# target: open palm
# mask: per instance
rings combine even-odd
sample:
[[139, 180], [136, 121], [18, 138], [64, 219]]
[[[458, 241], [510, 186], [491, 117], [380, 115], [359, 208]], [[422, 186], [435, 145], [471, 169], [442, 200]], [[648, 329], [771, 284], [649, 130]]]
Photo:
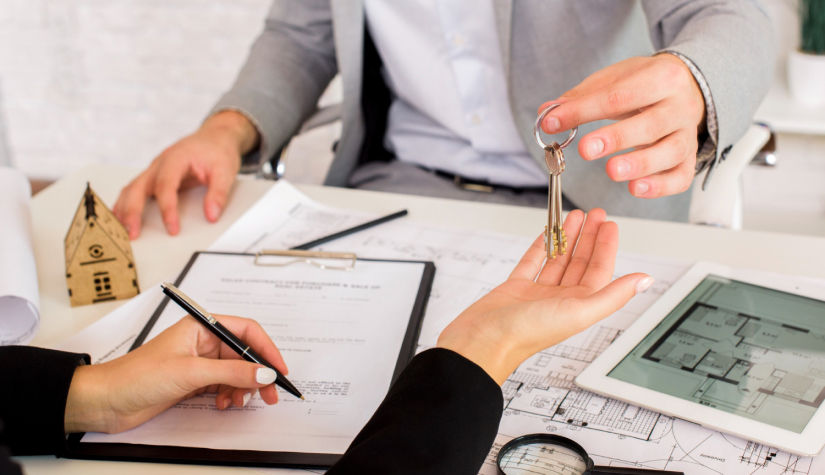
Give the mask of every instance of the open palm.
[[639, 291], [643, 291], [652, 284], [652, 278], [642, 274], [630, 274], [611, 283], [618, 246], [618, 226], [614, 223], [605, 221], [605, 211], [595, 208], [586, 217], [581, 210], [570, 211], [564, 224], [565, 231], [575, 249], [555, 259], [545, 261], [543, 237], [537, 238], [505, 282], [480, 299], [459, 315], [441, 334], [438, 346], [455, 350], [478, 364], [500, 384], [523, 361], [540, 350], [554, 345], [587, 328], [621, 308]]

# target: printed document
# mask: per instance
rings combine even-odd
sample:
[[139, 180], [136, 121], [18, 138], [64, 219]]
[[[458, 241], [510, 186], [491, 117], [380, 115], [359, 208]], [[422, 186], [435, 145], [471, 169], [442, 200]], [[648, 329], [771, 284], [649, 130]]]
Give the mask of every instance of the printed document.
[[[82, 442], [114, 442], [227, 449], [340, 454], [344, 452], [387, 393], [422, 280], [424, 263], [358, 261], [352, 271], [325, 270], [303, 263], [296, 263], [286, 267], [255, 266], [253, 256], [201, 253], [180, 284], [180, 289], [213, 314], [241, 315], [258, 321], [280, 350], [288, 364], [290, 381], [304, 394], [305, 402], [281, 390], [279, 403], [268, 407], [257, 395], [244, 407], [221, 411], [214, 408], [214, 394], [196, 397], [183, 402], [136, 428], [117, 435], [87, 434]], [[165, 307], [149, 335], [147, 341], [188, 315], [171, 301]]]

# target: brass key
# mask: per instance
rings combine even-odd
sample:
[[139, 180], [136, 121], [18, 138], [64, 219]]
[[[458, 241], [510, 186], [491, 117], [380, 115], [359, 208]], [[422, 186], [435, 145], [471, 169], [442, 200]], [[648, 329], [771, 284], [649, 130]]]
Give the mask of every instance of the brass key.
[[565, 253], [567, 248], [567, 239], [562, 224], [562, 205], [561, 174], [565, 168], [565, 162], [562, 149], [570, 144], [576, 136], [577, 128], [572, 129], [567, 139], [561, 144], [552, 141], [549, 145], [544, 143], [540, 135], [540, 126], [546, 114], [562, 104], [553, 104], [541, 112], [535, 123], [534, 130], [535, 139], [545, 152], [545, 162], [549, 171], [548, 188], [548, 222], [544, 234], [545, 248], [547, 259], [553, 259]]
[[564, 170], [565, 164], [563, 154], [560, 147], [556, 142], [552, 142], [545, 150], [545, 159], [549, 173], [548, 202], [548, 223], [545, 229], [545, 249], [548, 259], [553, 259], [566, 252], [567, 240], [562, 224], [562, 211], [561, 174]]

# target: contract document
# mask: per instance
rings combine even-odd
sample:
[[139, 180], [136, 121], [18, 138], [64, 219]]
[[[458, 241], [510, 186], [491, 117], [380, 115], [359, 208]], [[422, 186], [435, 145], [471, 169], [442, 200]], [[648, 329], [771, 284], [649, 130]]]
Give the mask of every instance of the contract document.
[[[351, 271], [323, 269], [301, 262], [282, 267], [256, 265], [254, 254], [197, 253], [177, 285], [185, 293], [213, 314], [241, 315], [259, 322], [281, 351], [289, 368], [289, 378], [307, 399], [302, 401], [281, 390], [279, 403], [268, 407], [257, 395], [245, 407], [219, 411], [214, 407], [214, 394], [199, 396], [185, 401], [138, 427], [118, 435], [86, 433], [81, 442], [117, 443], [254, 451], [342, 454], [382, 401], [396, 372], [404, 366], [413, 353], [418, 327], [434, 269], [431, 263], [417, 262], [358, 260]], [[146, 342], [183, 318], [190, 318], [183, 309], [167, 300], [150, 320]]]

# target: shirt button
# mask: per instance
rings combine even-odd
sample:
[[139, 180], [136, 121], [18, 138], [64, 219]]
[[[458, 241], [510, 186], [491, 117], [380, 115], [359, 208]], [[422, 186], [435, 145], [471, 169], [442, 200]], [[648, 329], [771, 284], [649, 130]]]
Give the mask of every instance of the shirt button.
[[476, 125], [481, 123], [482, 122], [482, 118], [478, 113], [474, 113], [471, 117], [471, 122]]
[[461, 47], [463, 46], [465, 42], [465, 38], [460, 34], [455, 34], [452, 41], [455, 47]]

